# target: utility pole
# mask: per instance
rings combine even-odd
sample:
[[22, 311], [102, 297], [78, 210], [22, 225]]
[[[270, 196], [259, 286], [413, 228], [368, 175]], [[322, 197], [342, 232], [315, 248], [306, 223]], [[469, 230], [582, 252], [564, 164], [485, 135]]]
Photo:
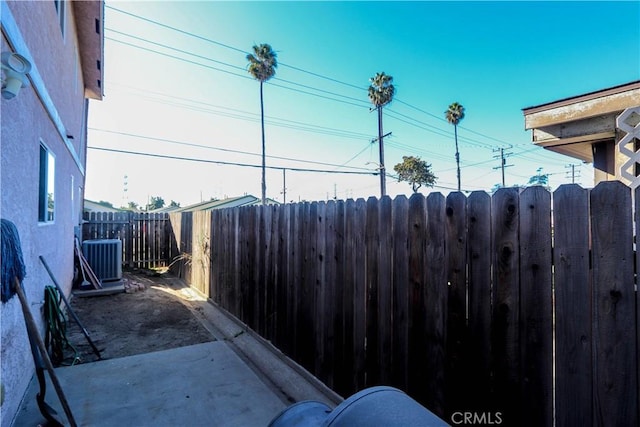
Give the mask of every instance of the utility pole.
[[392, 132], [382, 135], [382, 124], [381, 119], [382, 111], [381, 107], [378, 107], [379, 115], [379, 127], [380, 137], [372, 140], [372, 142], [379, 141], [379, 156], [380, 160], [379, 163], [380, 179], [381, 197], [386, 196], [386, 171], [384, 163], [384, 150], [383, 139], [388, 136], [392, 134]]
[[[576, 166], [580, 166], [580, 164], [568, 164], [570, 165], [565, 165], [565, 168], [568, 169], [566, 178], [568, 179], [570, 176], [571, 180], [571, 183], [575, 183], [576, 174], [576, 170], [575, 168]], [[580, 170], [577, 171], [578, 177], [580, 174]]]
[[123, 205], [124, 207], [128, 207], [128, 199], [127, 195], [128, 187], [128, 177], [125, 173], [123, 181]]
[[[498, 149], [494, 149], [493, 152], [498, 152], [501, 154], [492, 156], [496, 159], [500, 159], [500, 166], [493, 167], [494, 170], [501, 169], [502, 177], [502, 187], [505, 187], [505, 168], [508, 167], [513, 166], [513, 164], [506, 165], [506, 157], [510, 156], [514, 153], [508, 152], [510, 153], [505, 153], [505, 148], [500, 148]], [[512, 148], [511, 144], [510, 146], [506, 148], [507, 150]]]
[[283, 192], [282, 190], [283, 198], [283, 204], [286, 204], [286, 189], [287, 191], [286, 184], [286, 169], [284, 168], [282, 169], [283, 175]]

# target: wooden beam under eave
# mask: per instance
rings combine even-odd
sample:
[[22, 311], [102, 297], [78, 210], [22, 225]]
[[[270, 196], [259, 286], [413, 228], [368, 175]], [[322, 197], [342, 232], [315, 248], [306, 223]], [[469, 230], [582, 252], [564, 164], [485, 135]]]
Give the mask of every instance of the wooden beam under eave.
[[550, 126], [589, 118], [606, 114], [621, 112], [627, 108], [640, 105], [640, 88], [634, 88], [627, 91], [603, 96], [592, 99], [576, 101], [577, 102], [556, 106], [550, 105], [545, 109], [538, 108], [524, 111], [525, 119], [525, 130]]
[[532, 142], [537, 143], [546, 141], [557, 140], [565, 141], [570, 143], [574, 142], [591, 141], [615, 136], [616, 126], [616, 118], [619, 113], [611, 113], [586, 119], [532, 129]]
[[593, 162], [593, 152], [591, 143], [581, 142], [576, 143], [571, 143], [569, 144], [565, 143], [557, 145], [549, 144], [550, 145], [541, 144], [539, 145], [546, 149], [554, 152], [578, 159], [584, 162], [591, 163]]

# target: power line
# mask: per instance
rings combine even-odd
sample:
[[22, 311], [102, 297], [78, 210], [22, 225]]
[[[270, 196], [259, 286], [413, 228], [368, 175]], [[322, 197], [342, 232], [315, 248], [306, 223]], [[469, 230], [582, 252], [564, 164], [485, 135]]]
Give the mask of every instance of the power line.
[[496, 159], [500, 159], [500, 166], [495, 167], [492, 169], [501, 169], [502, 177], [502, 186], [505, 187], [505, 168], [509, 167], [514, 165], [507, 165], [506, 162], [506, 157], [507, 157], [513, 154], [514, 153], [506, 153], [504, 152], [505, 148], [500, 148], [496, 150], [494, 150], [494, 152], [498, 152], [501, 154], [493, 156]]
[[[389, 115], [395, 119], [414, 126], [427, 131], [434, 133], [438, 135], [447, 137], [451, 137], [450, 133], [442, 129], [398, 112], [394, 110], [389, 111], [393, 114]], [[465, 144], [475, 146], [481, 148], [493, 149], [494, 146], [463, 136], [459, 137], [460, 142], [464, 142]], [[414, 121], [419, 124], [428, 127], [436, 130], [427, 129], [416, 124], [408, 122], [393, 116], [398, 115]]]
[[[360, 99], [321, 89], [277, 77], [274, 80], [339, 97], [358, 102], [357, 104], [320, 95], [296, 89], [275, 83], [271, 82], [272, 86], [279, 87], [301, 93], [341, 102], [360, 107], [364, 107], [368, 102]], [[244, 71], [245, 69], [241, 67], [221, 61], [216, 60], [197, 54], [139, 37], [110, 28], [107, 28], [107, 30], [148, 43], [208, 61], [223, 65], [231, 68]], [[442, 129], [396, 111], [392, 110], [390, 117], [423, 130], [434, 133], [441, 136], [450, 136]], [[109, 37], [105, 37], [106, 39], [132, 47], [147, 51], [196, 65], [219, 71], [236, 76], [251, 79], [251, 77], [241, 74], [234, 73], [228, 70], [224, 70], [172, 55]], [[483, 148], [493, 148], [487, 144], [477, 140], [462, 136], [459, 140], [466, 144]], [[397, 118], [393, 114], [401, 116], [413, 121], [417, 123], [411, 122]], [[307, 72], [320, 77], [322, 76], [316, 73]], [[415, 107], [418, 111], [423, 111]], [[419, 124], [427, 127], [419, 126]], [[299, 70], [304, 71], [304, 70], [297, 68]], [[434, 130], [425, 127], [433, 128]]]
[[[207, 38], [166, 24], [137, 15], [109, 5], [106, 5], [107, 8], [126, 15], [172, 30], [180, 33], [189, 36], [235, 51], [239, 52], [245, 55], [249, 52], [242, 49]], [[330, 81], [361, 90], [367, 90], [359, 86], [339, 80], [297, 67], [279, 61], [279, 65], [293, 69], [297, 71], [301, 72]]]
[[[569, 179], [570, 178], [572, 183], [575, 183], [576, 179], [576, 178], [580, 178], [580, 164], [574, 164], [572, 163], [564, 166], [567, 169], [565, 178]], [[578, 168], [577, 172], [576, 170], [576, 165]]]
[[[107, 26], [106, 30], [140, 41], [187, 55], [222, 65], [245, 72], [247, 68], [214, 59], [178, 48], [144, 38], [140, 37], [111, 28]], [[334, 92], [333, 92], [288, 80], [275, 76], [273, 79], [293, 85], [340, 97], [361, 103], [368, 104], [368, 101]], [[146, 48], [109, 37], [106, 37], [107, 39], [125, 44], [154, 52], [161, 53]], [[248, 76], [239, 74], [237, 76], [248, 77]], [[181, 58], [171, 56], [176, 59], [181, 59]], [[314, 75], [319, 76], [318, 74], [314, 73]]]
[[[150, 91], [115, 83], [118, 85], [136, 90], [145, 93], [153, 94], [170, 99], [168, 100], [165, 100], [152, 97], [147, 97], [139, 96], [154, 102], [161, 103], [178, 107], [191, 109], [197, 111], [250, 121], [259, 122], [258, 114], [247, 111], [185, 98], [153, 91]], [[345, 130], [292, 120], [274, 116], [264, 116], [268, 119], [266, 123], [277, 126], [299, 130], [307, 132], [361, 140], [364, 139], [370, 139], [371, 135], [359, 132]], [[211, 109], [216, 109], [227, 110], [238, 114], [216, 111]], [[184, 101], [187, 103], [169, 102], [172, 99]], [[206, 107], [200, 107], [193, 105], [187, 105], [189, 103], [202, 105]], [[255, 116], [255, 118], [248, 117]]]
[[219, 42], [213, 40], [172, 26], [167, 25], [157, 21], [149, 19], [139, 15], [116, 8], [110, 5], [105, 5], [106, 9], [110, 9], [129, 16], [163, 27], [180, 33], [186, 35], [211, 43], [219, 46], [239, 52], [245, 54], [246, 56], [247, 52], [241, 49]]
[[[142, 139], [158, 141], [178, 145], [195, 147], [231, 153], [255, 156], [260, 156], [262, 154], [243, 151], [205, 145], [187, 142], [155, 137], [109, 130], [90, 127], [87, 129], [94, 131], [113, 134]], [[266, 155], [267, 158], [313, 164], [315, 164], [340, 168], [345, 166], [330, 163], [306, 160], [291, 158], [287, 157]], [[368, 170], [370, 169], [359, 167], [349, 167], [353, 169]]]
[[371, 144], [373, 144], [373, 140], [372, 142], [367, 144], [365, 147], [352, 157], [341, 165], [341, 167], [343, 167], [345, 166], [356, 158], [360, 155], [365, 151], [371, 147]]
[[[156, 25], [160, 26], [203, 41], [241, 53], [244, 55], [248, 54], [245, 50], [187, 31], [129, 12], [123, 10], [109, 5], [106, 8], [144, 21]], [[297, 71], [353, 88], [361, 90], [366, 90], [365, 88], [330, 77], [281, 62], [279, 62], [279, 65], [287, 67]], [[395, 101], [441, 121], [446, 122], [444, 118], [429, 112], [396, 98]], [[505, 145], [510, 145], [509, 143], [494, 137], [484, 134], [460, 125], [460, 128], [483, 137]], [[339, 96], [346, 97], [343, 95], [329, 92], [335, 96]], [[294, 89], [285, 87], [285, 88], [292, 90]], [[291, 82], [293, 85], [298, 83]], [[346, 98], [357, 99], [351, 97]]]
[[[368, 102], [326, 90], [316, 88], [287, 80], [276, 78], [275, 80], [321, 92], [341, 97], [359, 102], [360, 104], [330, 97], [293, 88], [272, 82], [271, 85], [299, 93], [322, 98], [351, 105], [362, 108], [366, 108], [364, 104]], [[404, 123], [435, 134], [440, 136], [449, 137], [451, 136], [442, 129], [396, 111], [390, 110], [388, 116]], [[104, 38], [135, 48], [147, 51], [178, 60], [228, 74], [243, 78], [252, 79], [252, 77], [211, 66], [147, 48], [120, 40], [109, 37]], [[199, 55], [142, 38], [134, 36], [109, 28], [108, 30], [140, 40], [176, 51], [202, 59], [240, 70], [244, 70], [244, 68], [220, 61], [215, 60]], [[492, 148], [492, 146], [477, 140], [462, 136], [459, 140], [465, 144], [482, 148]], [[447, 121], [440, 117], [398, 99], [397, 101], [414, 109], [442, 121]], [[485, 135], [468, 128], [462, 127], [464, 129], [475, 134], [492, 139], [501, 143], [505, 143], [504, 141]], [[407, 121], [395, 116], [396, 115], [405, 117], [414, 122]], [[517, 153], [514, 155], [522, 155], [523, 153], [532, 150], [527, 150], [521, 153]], [[316, 73], [307, 72], [310, 74], [322, 76]], [[279, 126], [286, 127], [284, 124]], [[427, 127], [434, 128], [429, 130]], [[304, 70], [296, 68], [298, 70]]]
[[[120, 40], [105, 36], [105, 39], [118, 43], [171, 58], [188, 63], [228, 74], [239, 77], [253, 80], [253, 78], [249, 76], [240, 74], [214, 67], [184, 58], [179, 57], [162, 52], [137, 45]], [[270, 86], [278, 87], [299, 93], [326, 99], [333, 101], [340, 102], [348, 105], [352, 105], [361, 108], [369, 108], [364, 105], [358, 104], [350, 101], [332, 98], [328, 96], [323, 95], [300, 90], [272, 82], [270, 82]], [[320, 89], [312, 88], [315, 90], [332, 94], [341, 97], [355, 99], [344, 95], [338, 94]], [[275, 80], [288, 82], [284, 80], [276, 78]], [[366, 103], [366, 100], [361, 102]]]
[[[95, 150], [117, 153], [168, 159], [206, 163], [232, 166], [256, 168], [262, 168], [262, 165], [242, 163], [220, 161], [196, 158], [185, 157], [133, 151], [114, 149], [104, 147], [88, 146], [87, 148]], [[374, 171], [369, 172], [347, 171], [325, 170], [288, 167], [270, 166], [266, 166], [267, 169], [280, 170], [286, 170], [298, 172], [323, 173], [336, 174], [365, 175], [370, 175], [375, 176], [379, 174]]]

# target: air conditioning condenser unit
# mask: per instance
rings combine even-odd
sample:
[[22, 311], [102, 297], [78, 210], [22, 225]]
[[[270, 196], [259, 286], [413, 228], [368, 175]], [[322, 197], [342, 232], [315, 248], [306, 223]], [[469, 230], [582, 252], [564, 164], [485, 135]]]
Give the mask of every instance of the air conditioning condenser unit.
[[93, 271], [99, 280], [104, 281], [113, 281], [122, 279], [122, 242], [118, 239], [101, 239], [97, 240], [85, 240], [82, 244], [83, 255], [87, 260]]

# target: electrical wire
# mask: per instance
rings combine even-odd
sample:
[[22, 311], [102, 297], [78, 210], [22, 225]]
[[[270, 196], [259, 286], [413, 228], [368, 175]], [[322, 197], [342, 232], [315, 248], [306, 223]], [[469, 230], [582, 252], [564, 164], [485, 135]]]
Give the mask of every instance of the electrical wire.
[[[218, 147], [168, 139], [129, 133], [89, 127], [88, 129], [94, 131], [113, 134], [135, 138], [157, 141], [178, 145], [195, 147], [231, 153], [255, 156], [261, 156], [261, 154], [257, 153]], [[280, 156], [265, 155], [266, 158], [291, 161], [335, 167], [339, 168], [344, 166], [331, 163], [307, 160], [293, 158]], [[367, 168], [351, 167], [353, 169], [369, 170]]]
[[[299, 93], [314, 96], [363, 108], [369, 104], [365, 101], [345, 95], [282, 79], [277, 78], [273, 80], [343, 98], [338, 99], [316, 93], [301, 90], [273, 82], [271, 85]], [[246, 51], [160, 22], [107, 5], [107, 8], [167, 29], [217, 45], [246, 55]], [[440, 136], [451, 137], [448, 132], [427, 123], [390, 109], [389, 117], [409, 125]], [[138, 40], [195, 57], [223, 65], [230, 68], [245, 71], [243, 67], [208, 58], [197, 54], [122, 32], [112, 28], [107, 28], [109, 31]], [[236, 76], [251, 79], [249, 76], [232, 72], [153, 50], [112, 38], [106, 37], [107, 39], [136, 48], [145, 50], [179, 60]], [[512, 156], [534, 161], [553, 162], [557, 164], [567, 163], [563, 160], [559, 160], [547, 152], [528, 154], [535, 149], [512, 153]], [[316, 77], [352, 88], [365, 91], [365, 88], [314, 72], [280, 62], [279, 65]], [[503, 140], [474, 130], [459, 124], [458, 128], [506, 146], [512, 147], [512, 145]], [[443, 122], [448, 122], [442, 116], [436, 115], [395, 97], [394, 101]], [[476, 139], [460, 136], [459, 143], [484, 148], [493, 148], [494, 146]], [[416, 148], [405, 144], [405, 148], [416, 150]], [[516, 146], [523, 145], [516, 142]]]
[[[197, 162], [230, 166], [257, 168], [262, 168], [263, 165], [221, 161], [205, 159], [185, 157], [169, 155], [165, 155], [154, 153], [139, 152], [127, 150], [114, 149], [110, 148], [93, 146], [87, 146], [88, 149], [124, 154], [136, 155], [159, 158]], [[378, 175], [378, 172], [374, 171], [369, 172], [328, 170], [312, 169], [291, 167], [273, 166], [265, 166], [266, 169], [281, 170], [300, 172], [338, 174], [363, 175]]]
[[[248, 54], [245, 50], [178, 28], [108, 5], [107, 8], [115, 11], [180, 33], [203, 41], [241, 53], [244, 55]], [[366, 88], [317, 73], [298, 67], [280, 62], [279, 65], [284, 66], [303, 73], [329, 81], [360, 90], [366, 91]], [[417, 107], [395, 97], [394, 101], [434, 118], [440, 121], [447, 122], [444, 118]], [[460, 125], [458, 127], [472, 133], [505, 145], [505, 147], [511, 145], [503, 140], [493, 137]], [[355, 98], [346, 96], [335, 92], [324, 91], [332, 95], [343, 97], [360, 102], [365, 102]], [[321, 91], [320, 89], [314, 88], [294, 82], [287, 81], [288, 83]], [[475, 140], [476, 143], [486, 148], [491, 145]], [[243, 68], [230, 64], [225, 65], [239, 69]], [[181, 51], [187, 54], [192, 54], [182, 50]], [[142, 38], [135, 37], [141, 40], [147, 40]], [[419, 120], [413, 119], [419, 123]], [[471, 141], [475, 141], [468, 138], [466, 138]], [[291, 90], [292, 88], [284, 87]], [[360, 106], [360, 104], [355, 105]]]

